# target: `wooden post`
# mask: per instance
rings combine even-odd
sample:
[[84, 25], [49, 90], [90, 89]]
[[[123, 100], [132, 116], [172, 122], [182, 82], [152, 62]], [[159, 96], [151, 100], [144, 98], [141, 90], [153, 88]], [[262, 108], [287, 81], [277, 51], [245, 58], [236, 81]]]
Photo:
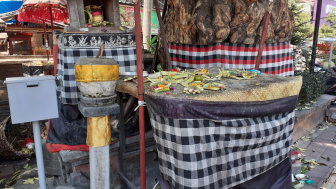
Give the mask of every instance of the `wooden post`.
[[[149, 49], [149, 46], [147, 42], [147, 37], [150, 41], [151, 39], [151, 33], [152, 15], [152, 0], [144, 0], [143, 18], [143, 29], [142, 27], [143, 33], [143, 39], [144, 49]], [[158, 14], [160, 14], [159, 12]]]
[[70, 26], [76, 28], [86, 27], [85, 26], [85, 20], [84, 9], [83, 0], [69, 0], [67, 1], [68, 5], [68, 11], [70, 22]]
[[117, 0], [111, 0], [109, 1], [103, 1], [104, 12], [105, 20], [109, 20], [108, 21], [113, 23], [114, 26], [121, 26], [120, 18], [120, 14], [119, 1]]
[[53, 22], [52, 9], [51, 4], [49, 7], [50, 16], [51, 26], [52, 34], [54, 29]]
[[56, 33], [55, 35], [53, 31], [53, 54], [54, 68], [54, 74], [55, 76], [57, 72], [58, 56], [58, 40], [57, 35]]

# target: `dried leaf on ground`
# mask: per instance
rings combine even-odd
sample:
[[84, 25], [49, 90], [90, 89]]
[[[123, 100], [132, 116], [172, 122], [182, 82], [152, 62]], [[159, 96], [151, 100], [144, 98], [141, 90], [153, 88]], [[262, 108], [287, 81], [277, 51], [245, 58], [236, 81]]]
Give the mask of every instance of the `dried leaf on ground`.
[[24, 169], [30, 169], [30, 167], [28, 163], [24, 166]]
[[309, 131], [311, 134], [315, 133], [316, 131], [317, 130], [313, 129]]
[[317, 163], [315, 159], [311, 159], [309, 160], [302, 160], [302, 163], [306, 164], [310, 164], [314, 166], [315, 165], [319, 165], [319, 163]]
[[32, 178], [24, 180], [23, 184], [34, 184], [34, 178]]
[[308, 151], [306, 150], [308, 149], [301, 148], [297, 148], [302, 152]]
[[0, 186], [5, 182], [6, 178], [4, 178], [0, 180]]
[[298, 189], [304, 186], [304, 184], [303, 183], [299, 183], [293, 186], [294, 189]]
[[19, 170], [17, 171], [12, 175], [11, 182], [15, 181], [15, 179], [19, 174], [21, 171], [22, 170]]

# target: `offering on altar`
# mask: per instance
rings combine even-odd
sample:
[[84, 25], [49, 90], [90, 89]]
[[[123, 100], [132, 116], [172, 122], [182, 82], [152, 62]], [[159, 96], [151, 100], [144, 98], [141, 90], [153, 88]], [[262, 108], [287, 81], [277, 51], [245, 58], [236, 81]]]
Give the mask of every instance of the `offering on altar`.
[[108, 21], [104, 20], [103, 11], [103, 10], [102, 6], [90, 5], [89, 5], [85, 7], [84, 13], [85, 17], [86, 27], [104, 26], [111, 25], [113, 25], [114, 24]]

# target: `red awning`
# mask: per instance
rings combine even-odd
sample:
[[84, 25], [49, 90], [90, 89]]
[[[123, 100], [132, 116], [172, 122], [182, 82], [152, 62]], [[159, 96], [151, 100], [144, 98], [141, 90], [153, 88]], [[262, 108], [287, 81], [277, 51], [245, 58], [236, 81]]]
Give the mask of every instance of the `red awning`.
[[51, 13], [54, 24], [56, 22], [60, 22], [67, 23], [68, 21], [68, 17], [67, 4], [66, 0], [28, 0], [23, 3], [22, 7], [18, 10], [19, 14], [18, 15], [18, 21], [28, 22], [42, 24], [44, 19], [46, 22], [50, 22], [51, 18]]

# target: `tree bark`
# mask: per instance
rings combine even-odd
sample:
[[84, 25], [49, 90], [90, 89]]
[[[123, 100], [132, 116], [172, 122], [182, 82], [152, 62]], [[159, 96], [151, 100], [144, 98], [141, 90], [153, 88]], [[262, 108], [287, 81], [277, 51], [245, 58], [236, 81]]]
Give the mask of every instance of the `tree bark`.
[[165, 29], [168, 41], [176, 43], [200, 45], [205, 45], [217, 42], [225, 42], [249, 44], [256, 44], [260, 42], [266, 11], [270, 10], [271, 17], [266, 37], [266, 43], [270, 43], [290, 41], [294, 24], [294, 18], [292, 12], [288, 9], [288, 0], [275, 0], [270, 5], [268, 0], [168, 0], [168, 12], [165, 18]]
[[[266, 36], [266, 43], [286, 42], [291, 40], [294, 23], [294, 15], [288, 7], [288, 0], [275, 0], [271, 3], [267, 0], [168, 0], [168, 11], [164, 19], [166, 36], [168, 42], [185, 44], [200, 45], [206, 45], [218, 42], [226, 42], [248, 44], [256, 44], [260, 43], [267, 10], [270, 12], [270, 20]], [[167, 69], [167, 59], [163, 50], [161, 38], [159, 36], [160, 44], [158, 51], [158, 56], [163, 69]]]

